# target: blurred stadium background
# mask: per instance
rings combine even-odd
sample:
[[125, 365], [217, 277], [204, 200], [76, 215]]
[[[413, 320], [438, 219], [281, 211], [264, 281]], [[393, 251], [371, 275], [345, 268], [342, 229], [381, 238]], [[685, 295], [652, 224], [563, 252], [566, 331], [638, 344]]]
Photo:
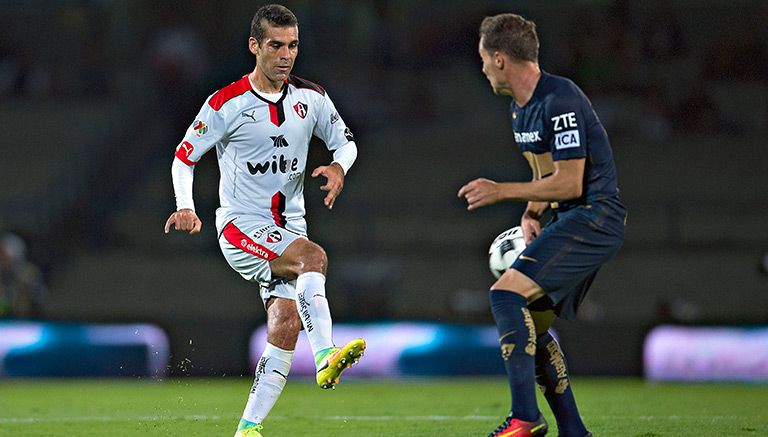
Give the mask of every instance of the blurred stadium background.
[[[299, 17], [301, 49], [294, 73], [324, 85], [356, 136], [361, 153], [333, 213], [323, 209], [317, 181], [308, 181], [306, 192], [311, 237], [329, 252], [329, 298], [335, 321], [349, 323], [399, 321], [482, 326], [491, 324], [486, 291], [491, 281], [485, 250], [495, 235], [518, 222], [522, 205], [506, 204], [470, 213], [454, 194], [463, 183], [478, 176], [510, 180], [529, 179], [527, 166], [516, 150], [507, 116], [508, 99], [494, 96], [480, 71], [476, 30], [483, 16], [513, 10], [537, 22], [541, 39], [541, 65], [546, 71], [571, 77], [590, 97], [612, 140], [624, 200], [630, 211], [627, 243], [619, 256], [601, 271], [577, 322], [556, 324], [574, 375], [642, 375], [642, 345], [651, 328], [661, 325], [761, 326], [768, 323], [768, 182], [768, 27], [768, 3], [756, 0], [649, 1], [337, 1], [284, 1]], [[163, 224], [174, 206], [169, 168], [173, 150], [207, 95], [254, 67], [246, 46], [249, 22], [260, 1], [0, 0], [0, 179], [0, 232], [12, 232], [26, 241], [27, 259], [39, 268], [48, 292], [24, 313], [5, 308], [6, 327], [20, 326], [28, 320], [96, 324], [155, 324], [167, 333], [170, 375], [249, 375], [249, 338], [266, 317], [255, 289], [230, 270], [219, 253], [214, 227], [218, 174], [214, 155], [206, 156], [196, 170], [195, 199], [204, 227], [200, 236], [163, 235]], [[329, 156], [318, 143], [310, 163], [323, 163]]]

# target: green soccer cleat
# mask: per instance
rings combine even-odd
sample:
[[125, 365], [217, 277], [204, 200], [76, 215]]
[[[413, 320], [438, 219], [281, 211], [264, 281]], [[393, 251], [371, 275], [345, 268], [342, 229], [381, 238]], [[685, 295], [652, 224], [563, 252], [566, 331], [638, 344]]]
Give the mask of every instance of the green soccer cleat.
[[263, 429], [262, 425], [247, 421], [241, 419], [234, 437], [262, 437], [262, 434], [259, 432]]
[[361, 339], [357, 339], [349, 342], [341, 348], [330, 348], [317, 362], [316, 382], [322, 389], [334, 389], [339, 382], [340, 377], [343, 371], [359, 361], [363, 354], [366, 346], [365, 341]]

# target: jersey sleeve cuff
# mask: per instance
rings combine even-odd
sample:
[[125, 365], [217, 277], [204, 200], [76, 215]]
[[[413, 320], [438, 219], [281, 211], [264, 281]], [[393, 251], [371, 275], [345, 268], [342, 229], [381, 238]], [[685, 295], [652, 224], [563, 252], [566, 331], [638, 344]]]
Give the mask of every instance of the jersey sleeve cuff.
[[354, 141], [350, 141], [344, 145], [334, 151], [333, 156], [333, 162], [337, 163], [341, 166], [343, 170], [345, 175], [354, 163], [356, 159], [357, 155], [357, 149], [356, 145]]

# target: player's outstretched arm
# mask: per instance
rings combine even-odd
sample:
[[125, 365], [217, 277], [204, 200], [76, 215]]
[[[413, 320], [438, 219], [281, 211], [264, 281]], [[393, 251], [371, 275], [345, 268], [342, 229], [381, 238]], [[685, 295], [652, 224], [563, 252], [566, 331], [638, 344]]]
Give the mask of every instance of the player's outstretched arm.
[[345, 175], [344, 170], [340, 164], [336, 162], [334, 162], [329, 165], [316, 167], [311, 175], [314, 179], [319, 176], [324, 176], [327, 180], [325, 184], [320, 187], [321, 190], [328, 192], [328, 193], [324, 199], [324, 204], [328, 209], [332, 209], [335, 201], [343, 189]]
[[202, 223], [196, 214], [192, 209], [182, 209], [171, 214], [165, 225], [165, 233], [168, 234], [173, 224], [176, 231], [188, 232], [191, 234], [196, 234], [200, 232]]
[[579, 198], [582, 194], [585, 158], [574, 158], [576, 159], [560, 160], [554, 162], [555, 171], [549, 176], [541, 179], [537, 179], [530, 182], [509, 182], [499, 183], [483, 178], [476, 179], [462, 186], [457, 195], [466, 199], [469, 211], [477, 208], [494, 204], [501, 201], [555, 201]]

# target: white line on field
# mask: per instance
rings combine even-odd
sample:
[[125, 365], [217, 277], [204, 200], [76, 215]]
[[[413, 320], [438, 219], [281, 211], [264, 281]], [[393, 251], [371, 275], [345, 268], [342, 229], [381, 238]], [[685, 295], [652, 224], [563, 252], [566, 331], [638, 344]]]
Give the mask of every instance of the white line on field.
[[[185, 421], [237, 421], [238, 417], [232, 416], [223, 417], [218, 415], [200, 415], [168, 416], [155, 415], [151, 416], [75, 416], [53, 417], [0, 417], [0, 424], [31, 424], [81, 422], [124, 422]], [[487, 421], [498, 420], [499, 416], [468, 415], [464, 416], [435, 415], [413, 416], [379, 415], [381, 416], [366, 415], [364, 416], [310, 416], [305, 418], [311, 420], [348, 421], [456, 421]], [[678, 415], [662, 416], [603, 416], [596, 416], [603, 420], [609, 419], [614, 420], [665, 420], [669, 421], [706, 419], [712, 421], [727, 420], [741, 420], [745, 417], [732, 415], [724, 416], [682, 416]], [[274, 415], [268, 418], [275, 420], [294, 420], [295, 417]]]
[[[119, 416], [76, 416], [54, 417], [0, 417], [0, 424], [26, 424], [81, 422], [128, 422], [137, 421], [141, 422], [162, 421], [219, 421], [223, 420], [230, 421], [236, 421], [237, 417], [230, 417], [199, 415], [187, 415], [185, 416], [137, 416], [133, 417]], [[314, 416], [305, 418], [312, 420], [351, 421], [391, 421], [395, 420], [420, 421], [440, 421], [473, 420], [481, 421], [498, 419], [498, 416], [479, 416], [475, 415], [465, 416], [448, 416], [444, 415], [422, 416], [405, 416], [384, 415], [380, 416]], [[291, 420], [295, 419], [284, 416], [270, 416], [270, 419], [279, 420]]]

